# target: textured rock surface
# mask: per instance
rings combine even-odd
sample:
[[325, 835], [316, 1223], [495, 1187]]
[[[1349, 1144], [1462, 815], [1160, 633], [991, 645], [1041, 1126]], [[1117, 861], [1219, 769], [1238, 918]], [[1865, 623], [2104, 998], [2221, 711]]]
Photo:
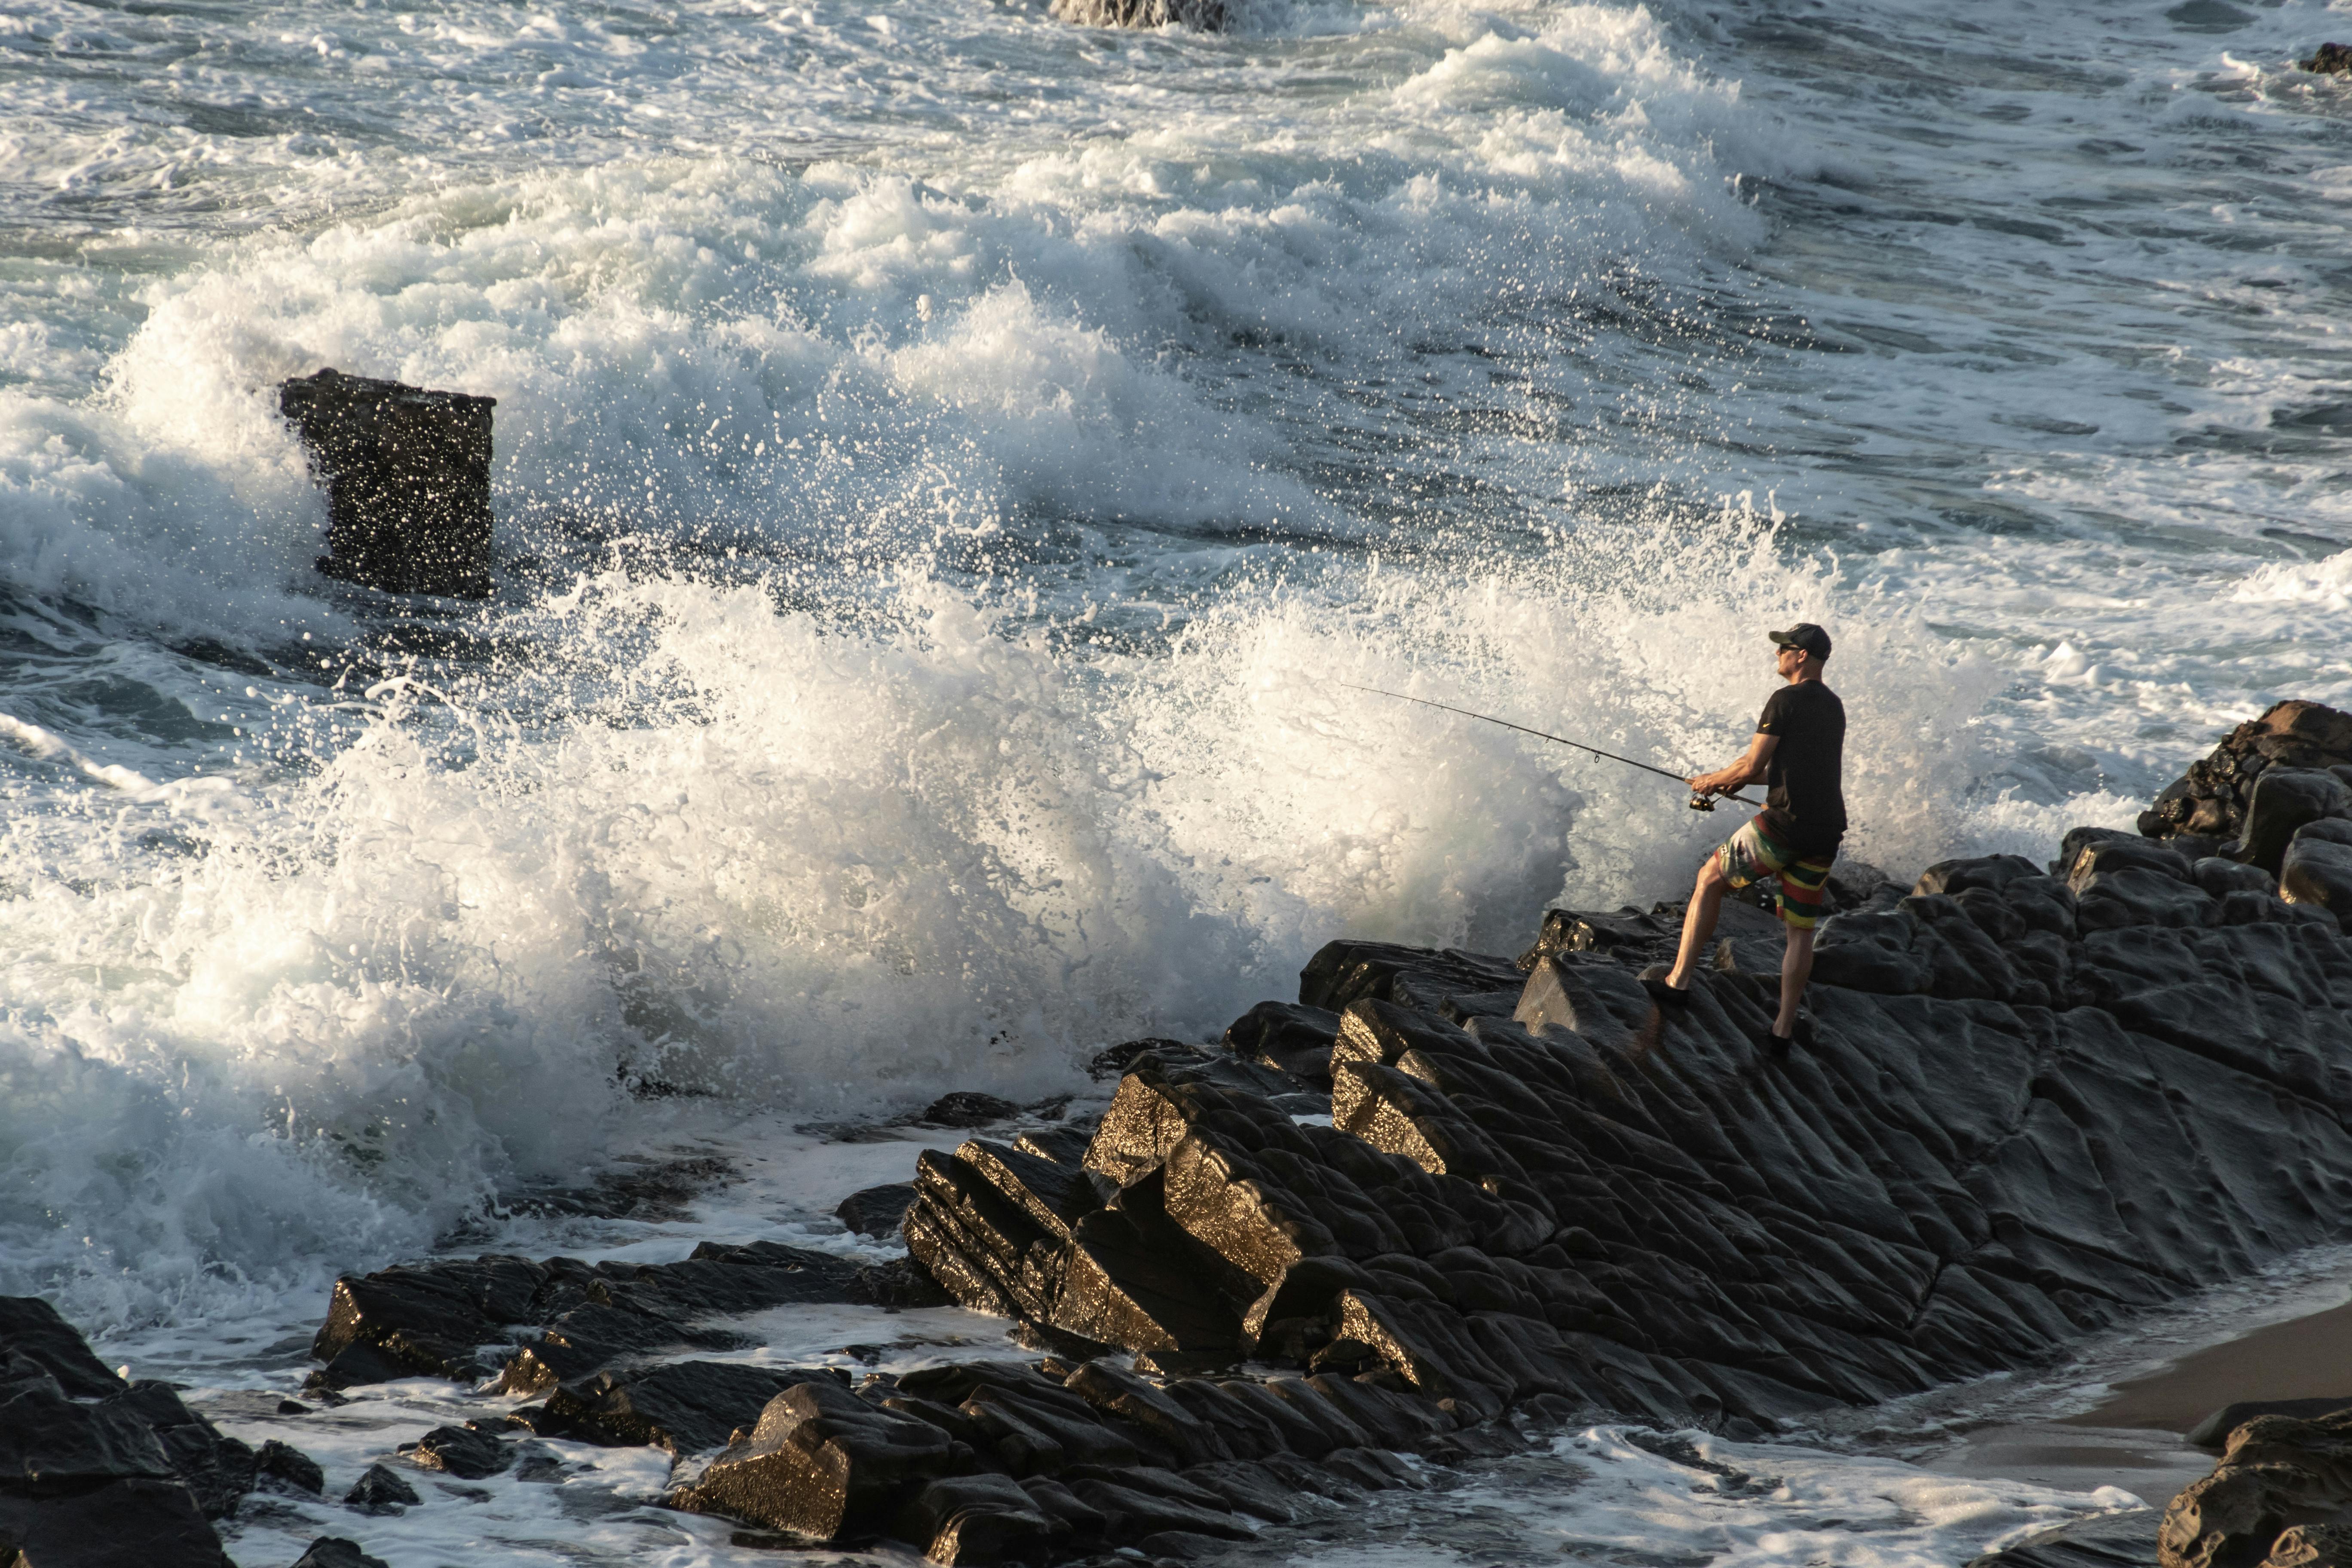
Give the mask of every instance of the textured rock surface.
[[[2273, 768], [2307, 774], [2352, 766], [2352, 714], [2307, 701], [2291, 700], [2275, 704], [2258, 718], [2239, 725], [2205, 758], [2190, 765], [2184, 776], [2163, 791], [2139, 820], [2140, 831], [2148, 837], [2193, 837], [2215, 847], [2241, 839], [2254, 806], [2263, 775]], [[2277, 853], [2267, 834], [2255, 853], [2238, 857], [2276, 871]], [[2275, 790], [2281, 808], [2290, 810], [2283, 789]], [[2333, 775], [2337, 784], [2352, 783], [2342, 775]]]
[[398, 1513], [405, 1508], [420, 1504], [421, 1498], [407, 1481], [382, 1464], [373, 1464], [366, 1469], [344, 1496], [343, 1503], [356, 1511], [368, 1514]]
[[589, 1264], [562, 1257], [540, 1262], [507, 1254], [396, 1268], [336, 1280], [326, 1321], [313, 1341], [313, 1353], [327, 1364], [312, 1375], [312, 1385], [332, 1389], [421, 1374], [478, 1382], [502, 1361], [501, 1385], [508, 1392], [537, 1394], [647, 1353], [734, 1348], [740, 1336], [699, 1325], [704, 1319], [797, 1303], [924, 1304], [921, 1287], [888, 1266], [861, 1268], [829, 1255], [764, 1241], [738, 1246], [703, 1245], [686, 1261], [666, 1265]]
[[2255, 1568], [2267, 1560], [2282, 1567], [2333, 1562], [2349, 1540], [2340, 1527], [2352, 1519], [2352, 1410], [2308, 1420], [2280, 1415], [2257, 1415], [2231, 1431], [2216, 1470], [2178, 1494], [2165, 1512], [2158, 1543], [2163, 1568]]
[[29, 1298], [0, 1298], [0, 1551], [33, 1568], [216, 1568], [226, 1562], [209, 1520], [227, 1513], [254, 1484], [257, 1464], [253, 1452], [186, 1409], [170, 1386], [158, 1383], [125, 1384], [96, 1360], [80, 1336], [44, 1302]]
[[394, 382], [345, 375], [331, 368], [280, 384], [280, 409], [299, 434], [315, 474], [328, 492], [330, 552], [317, 563], [321, 572], [393, 592], [479, 596], [488, 594], [492, 522], [488, 496], [494, 398], [412, 387]]

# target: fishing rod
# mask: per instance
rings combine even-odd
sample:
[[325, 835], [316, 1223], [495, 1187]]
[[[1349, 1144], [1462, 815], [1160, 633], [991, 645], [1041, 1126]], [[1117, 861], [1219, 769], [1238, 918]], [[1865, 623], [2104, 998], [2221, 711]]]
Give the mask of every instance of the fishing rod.
[[[1686, 777], [1656, 766], [1563, 737], [1523, 726], [1498, 718], [1436, 701], [1370, 687], [1336, 681], [1341, 687], [1434, 708], [1571, 747], [1603, 759], [1615, 761], [1686, 784]], [[1712, 812], [1717, 797], [1693, 791], [1688, 804], [1694, 811]], [[1736, 792], [1718, 797], [1750, 806], [1757, 804]]]

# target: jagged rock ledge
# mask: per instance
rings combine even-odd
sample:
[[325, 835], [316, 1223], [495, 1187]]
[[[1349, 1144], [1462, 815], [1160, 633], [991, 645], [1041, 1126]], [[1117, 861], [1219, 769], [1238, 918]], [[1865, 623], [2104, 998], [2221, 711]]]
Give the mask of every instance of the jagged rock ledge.
[[[1675, 911], [1554, 912], [1520, 958], [1334, 942], [1304, 970], [1297, 999], [1254, 1007], [1215, 1048], [1145, 1041], [1105, 1054], [1120, 1082], [1101, 1121], [920, 1155], [911, 1193], [858, 1194], [853, 1224], [903, 1229], [912, 1261], [877, 1270], [761, 1241], [659, 1267], [490, 1257], [341, 1279], [318, 1343], [317, 1391], [421, 1371], [546, 1397], [506, 1418], [430, 1434], [409, 1464], [495, 1467], [512, 1430], [658, 1447], [696, 1462], [669, 1500], [818, 1542], [895, 1537], [943, 1563], [1076, 1562], [1125, 1547], [1165, 1560], [1202, 1555], [1366, 1489], [1419, 1483], [1416, 1467], [1515, 1451], [1528, 1430], [1601, 1418], [1746, 1435], [2058, 1355], [2072, 1339], [2300, 1247], [2343, 1238], [2352, 1173], [2352, 952], [2337, 884], [2289, 872], [2352, 837], [2347, 781], [2352, 716], [2292, 703], [2238, 731], [2135, 834], [2077, 828], [2046, 866], [2009, 856], [1946, 861], [1905, 888], [1853, 889], [1822, 932], [1811, 1047], [1777, 1058], [1760, 1047], [1777, 984], [1778, 940], [1759, 915], [1738, 910], [1688, 1007], [1662, 1015], [1633, 972], [1673, 931]], [[736, 1342], [716, 1318], [795, 1301], [948, 1300], [1013, 1319], [1045, 1357], [866, 1375], [674, 1358]]]

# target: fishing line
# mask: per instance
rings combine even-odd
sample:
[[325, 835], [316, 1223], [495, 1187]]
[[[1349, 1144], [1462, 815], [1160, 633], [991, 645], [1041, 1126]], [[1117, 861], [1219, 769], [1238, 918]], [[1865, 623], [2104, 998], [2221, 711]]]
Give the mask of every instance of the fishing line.
[[[1686, 784], [1687, 776], [1576, 741], [1458, 707], [1390, 690], [1344, 682], [1335, 682], [1341, 687], [1434, 708], [1571, 747], [1606, 760], [1612, 760]], [[1693, 793], [1689, 803], [1692, 810], [1712, 811], [1717, 798], [1748, 805], [1758, 804], [1737, 793], [1716, 797]]]

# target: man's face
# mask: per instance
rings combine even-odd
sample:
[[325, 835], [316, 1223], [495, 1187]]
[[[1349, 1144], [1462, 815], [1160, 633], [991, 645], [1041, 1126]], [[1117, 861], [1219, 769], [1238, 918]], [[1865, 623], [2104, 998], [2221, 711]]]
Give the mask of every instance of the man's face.
[[1782, 646], [1777, 647], [1775, 664], [1777, 673], [1784, 679], [1793, 676], [1801, 668], [1805, 656], [1801, 650], [1790, 647]]

